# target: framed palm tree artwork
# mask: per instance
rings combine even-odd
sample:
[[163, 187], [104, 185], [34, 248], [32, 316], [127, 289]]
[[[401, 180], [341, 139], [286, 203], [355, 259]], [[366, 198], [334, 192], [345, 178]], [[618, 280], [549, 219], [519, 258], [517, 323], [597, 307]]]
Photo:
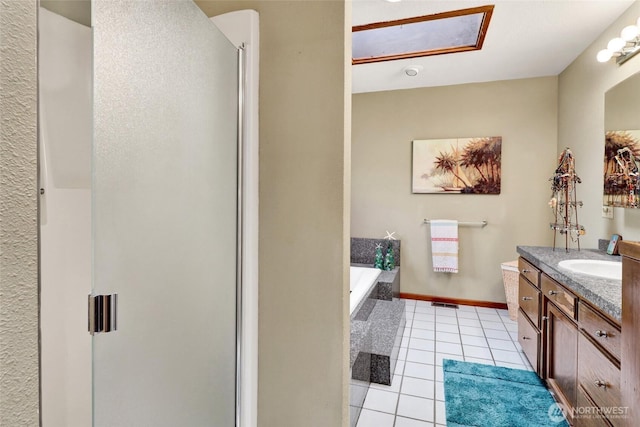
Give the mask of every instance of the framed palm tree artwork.
[[475, 137], [469, 138], [413, 140], [412, 189], [412, 193], [443, 194], [500, 194], [501, 182], [501, 153], [502, 137]]

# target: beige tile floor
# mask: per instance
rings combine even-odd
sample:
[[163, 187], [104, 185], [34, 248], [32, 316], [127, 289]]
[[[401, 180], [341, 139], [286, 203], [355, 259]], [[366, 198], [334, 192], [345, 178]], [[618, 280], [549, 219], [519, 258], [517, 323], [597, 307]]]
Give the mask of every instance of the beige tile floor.
[[406, 300], [407, 321], [396, 368], [391, 386], [372, 384], [367, 393], [357, 427], [433, 427], [446, 425], [442, 363], [443, 358], [532, 370], [517, 341], [517, 323], [509, 319], [507, 310], [501, 310], [461, 305], [458, 309], [433, 307], [430, 302]]

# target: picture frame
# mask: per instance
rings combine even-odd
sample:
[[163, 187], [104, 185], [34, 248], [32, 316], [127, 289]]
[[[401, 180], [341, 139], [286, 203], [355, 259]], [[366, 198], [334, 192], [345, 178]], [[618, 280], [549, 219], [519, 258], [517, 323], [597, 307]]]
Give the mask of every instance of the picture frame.
[[412, 141], [412, 193], [417, 194], [500, 194], [501, 184], [501, 159], [502, 137], [498, 136], [488, 137], [458, 138], [417, 140]]

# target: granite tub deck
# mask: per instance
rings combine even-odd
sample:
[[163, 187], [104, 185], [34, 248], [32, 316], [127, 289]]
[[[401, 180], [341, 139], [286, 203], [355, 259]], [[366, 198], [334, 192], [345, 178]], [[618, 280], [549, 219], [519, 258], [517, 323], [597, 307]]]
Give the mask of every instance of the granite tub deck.
[[405, 305], [404, 301], [392, 297], [389, 291], [392, 284], [399, 281], [399, 267], [391, 271], [382, 271], [378, 279], [378, 283], [371, 288], [368, 294], [355, 309], [351, 316], [350, 366], [352, 370], [352, 378], [363, 381], [367, 381], [390, 385], [406, 320]]
[[351, 371], [350, 394], [350, 409], [351, 427], [355, 427], [364, 403], [369, 386], [371, 382], [390, 385], [396, 365], [406, 321], [405, 304], [404, 300], [394, 299], [386, 300], [376, 299], [378, 286], [374, 284], [369, 296], [359, 308], [355, 310], [351, 319], [350, 373]]
[[405, 305], [404, 301], [395, 299], [390, 301], [380, 300], [376, 301], [375, 305], [366, 318], [352, 321], [352, 345], [350, 357], [350, 363], [353, 379], [372, 382], [386, 385], [390, 385], [397, 360], [403, 333], [406, 322]]
[[[389, 271], [382, 270], [377, 280], [377, 284], [372, 287], [371, 291], [355, 308], [353, 312], [352, 319], [353, 319], [363, 305], [366, 305], [368, 300], [372, 299], [375, 300], [391, 300], [394, 298], [399, 298], [400, 276], [400, 271], [399, 267], [395, 267], [393, 270]], [[355, 267], [362, 267], [373, 268], [373, 264], [350, 264]], [[372, 303], [370, 300], [368, 304]]]
[[609, 255], [602, 251], [593, 249], [584, 249], [580, 250], [572, 249], [568, 252], [560, 248], [553, 249], [549, 247], [517, 246], [517, 251], [521, 256], [552, 278], [564, 285], [579, 296], [587, 300], [615, 320], [621, 323], [622, 313], [621, 307], [622, 295], [622, 288], [621, 281], [613, 280], [574, 273], [558, 267], [558, 263], [564, 260], [575, 259], [614, 261], [621, 262], [621, 257]]

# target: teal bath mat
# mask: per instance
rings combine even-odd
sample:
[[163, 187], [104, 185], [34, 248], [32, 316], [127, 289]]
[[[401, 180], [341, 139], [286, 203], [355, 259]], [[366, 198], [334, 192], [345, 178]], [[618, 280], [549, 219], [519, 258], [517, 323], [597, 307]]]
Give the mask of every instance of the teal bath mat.
[[443, 363], [446, 416], [448, 427], [513, 427], [517, 426], [538, 427], [568, 427], [552, 396], [535, 373], [530, 371], [444, 359]]

